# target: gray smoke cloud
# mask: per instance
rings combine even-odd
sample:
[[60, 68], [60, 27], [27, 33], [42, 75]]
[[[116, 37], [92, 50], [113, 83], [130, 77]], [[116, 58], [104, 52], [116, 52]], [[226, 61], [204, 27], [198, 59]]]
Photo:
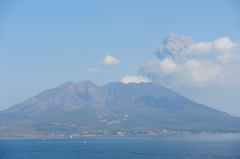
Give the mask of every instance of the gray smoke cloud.
[[240, 45], [233, 41], [228, 37], [221, 37], [213, 41], [207, 42], [196, 42], [193, 38], [181, 35], [177, 35], [172, 33], [163, 41], [163, 44], [155, 51], [156, 58], [148, 61], [143, 65], [141, 67], [141, 73], [145, 76], [152, 79], [152, 80], [167, 86], [190, 85], [204, 85], [208, 83], [219, 83], [223, 84], [240, 82], [240, 77], [233, 77], [233, 75], [236, 75], [236, 72], [240, 73]]

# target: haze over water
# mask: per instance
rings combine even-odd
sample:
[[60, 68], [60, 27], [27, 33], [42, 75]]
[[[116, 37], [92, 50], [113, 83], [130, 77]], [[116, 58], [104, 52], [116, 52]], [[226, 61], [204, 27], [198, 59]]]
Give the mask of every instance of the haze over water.
[[96, 137], [70, 138], [64, 138], [54, 139], [50, 138], [42, 139], [41, 138], [23, 139], [9, 138], [0, 140], [0, 158], [3, 159], [240, 159], [240, 134], [224, 134], [218, 135], [214, 134], [212, 135], [185, 135], [173, 136], [169, 135], [165, 136], [140, 136], [128, 137], [124, 136], [120, 137]]

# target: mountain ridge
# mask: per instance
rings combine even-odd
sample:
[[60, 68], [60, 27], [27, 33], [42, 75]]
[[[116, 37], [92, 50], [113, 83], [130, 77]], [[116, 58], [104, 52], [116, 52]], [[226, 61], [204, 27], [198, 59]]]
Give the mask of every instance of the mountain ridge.
[[71, 134], [86, 135], [115, 135], [121, 132], [121, 134], [136, 134], [161, 133], [165, 131], [178, 133], [179, 132], [240, 132], [240, 118], [232, 116], [226, 113], [195, 102], [185, 97], [180, 94], [165, 87], [152, 82], [146, 83], [130, 83], [126, 84], [119, 82], [112, 82], [99, 86], [90, 81], [82, 81], [75, 83], [71, 82], [67, 82], [55, 88], [49, 89], [14, 106], [0, 112], [0, 136], [24, 136], [39, 135], [48, 136], [52, 134], [58, 134], [67, 135]]

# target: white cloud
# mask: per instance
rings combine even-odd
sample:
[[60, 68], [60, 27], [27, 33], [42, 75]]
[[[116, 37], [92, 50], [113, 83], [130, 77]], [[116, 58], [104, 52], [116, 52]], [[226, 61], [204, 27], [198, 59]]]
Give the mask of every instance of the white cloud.
[[215, 65], [211, 62], [204, 61], [190, 60], [187, 61], [182, 63], [174, 63], [174, 61], [167, 59], [162, 60], [156, 59], [148, 61], [144, 66], [143, 65], [142, 72], [143, 74], [156, 80], [162, 84], [168, 85], [172, 85], [193, 84], [198, 84], [200, 85], [210, 81], [212, 81], [219, 76], [220, 72], [220, 67], [217, 65]]
[[215, 40], [211, 42], [195, 42], [191, 37], [187, 37], [182, 35], [177, 35], [172, 33], [168, 35], [168, 36], [161, 47], [159, 47], [155, 53], [158, 57], [159, 59], [170, 58], [176, 58], [174, 59], [182, 58], [186, 58], [187, 55], [196, 56], [207, 54], [220, 53], [224, 53], [233, 51], [233, 50], [238, 48], [239, 46], [228, 37], [222, 37]]
[[184, 50], [188, 53], [193, 54], [200, 53], [198, 54], [209, 53], [223, 53], [231, 51], [237, 47], [237, 44], [233, 42], [230, 38], [226, 37], [222, 37], [217, 39], [212, 42], [195, 42], [194, 44], [190, 45], [188, 50]]
[[190, 60], [183, 64], [182, 69], [183, 76], [187, 77], [186, 81], [193, 82], [199, 84], [203, 84], [210, 81], [215, 81], [215, 79], [219, 76], [220, 72], [220, 67], [211, 62], [202, 61]]
[[164, 74], [166, 75], [171, 74], [177, 72], [177, 71], [179, 68], [177, 64], [173, 62], [173, 60], [167, 58], [163, 60], [156, 59], [150, 60], [144, 65], [144, 67], [147, 71], [155, 74], [160, 74], [158, 75]]
[[102, 61], [103, 64], [106, 65], [115, 65], [120, 63], [120, 60], [110, 55], [106, 55]]
[[240, 54], [234, 53], [226, 53], [224, 54], [223, 54], [219, 56], [217, 57], [219, 58], [217, 58], [220, 62], [225, 63], [225, 64], [230, 62], [230, 63], [239, 61], [240, 59]]
[[144, 83], [148, 82], [151, 82], [151, 79], [147, 78], [148, 77], [141, 76], [127, 75], [128, 76], [124, 76], [121, 80], [121, 82], [125, 84], [130, 83], [141, 83], [146, 82]]
[[178, 68], [177, 64], [174, 63], [174, 61], [167, 58], [163, 60], [160, 62], [161, 67], [162, 67], [164, 72], [167, 73], [172, 73], [176, 72]]
[[233, 42], [230, 38], [226, 37], [221, 37], [223, 38], [220, 38], [214, 41], [213, 44], [212, 44], [215, 49], [219, 51], [224, 52], [230, 51], [238, 46], [237, 45], [237, 44]]
[[189, 46], [188, 50], [185, 50], [186, 53], [193, 54], [202, 54], [209, 53], [213, 50], [213, 46], [212, 43], [208, 42], [197, 42], [199, 43], [195, 43]]
[[[163, 43], [163, 44], [155, 53], [158, 58], [147, 61], [141, 68], [141, 72], [146, 76], [160, 83], [168, 86], [171, 85], [187, 85], [192, 84], [196, 85], [201, 85], [212, 82], [219, 83], [228, 81], [232, 75], [240, 66], [240, 46], [227, 37], [222, 37], [215, 40], [211, 42], [196, 42], [190, 37], [180, 35], [170, 34]], [[240, 79], [240, 76], [237, 77]]]

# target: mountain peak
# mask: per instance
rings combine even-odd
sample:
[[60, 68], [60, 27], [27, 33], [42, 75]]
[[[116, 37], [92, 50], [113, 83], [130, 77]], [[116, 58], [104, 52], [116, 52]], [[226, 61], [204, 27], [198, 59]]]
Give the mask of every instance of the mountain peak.
[[98, 86], [96, 84], [89, 80], [84, 80], [80, 81], [76, 83], [75, 84], [79, 86], [87, 86], [85, 87]]
[[4, 111], [0, 112], [0, 129], [2, 134], [27, 133], [23, 130], [30, 130], [30, 132], [44, 134], [60, 133], [67, 134], [71, 133], [83, 135], [86, 133], [99, 134], [113, 134], [120, 131], [126, 134], [146, 133], [154, 131], [161, 131], [165, 129], [173, 131], [189, 131], [198, 132], [202, 131], [219, 132], [240, 132], [240, 125], [239, 118], [233, 117], [225, 113], [197, 103], [188, 99], [169, 89], [152, 82], [146, 83], [131, 83], [125, 84], [121, 82], [112, 82], [102, 86], [99, 86], [90, 81], [81, 81], [76, 83], [68, 82], [56, 88], [45, 91], [36, 96], [31, 98]]

